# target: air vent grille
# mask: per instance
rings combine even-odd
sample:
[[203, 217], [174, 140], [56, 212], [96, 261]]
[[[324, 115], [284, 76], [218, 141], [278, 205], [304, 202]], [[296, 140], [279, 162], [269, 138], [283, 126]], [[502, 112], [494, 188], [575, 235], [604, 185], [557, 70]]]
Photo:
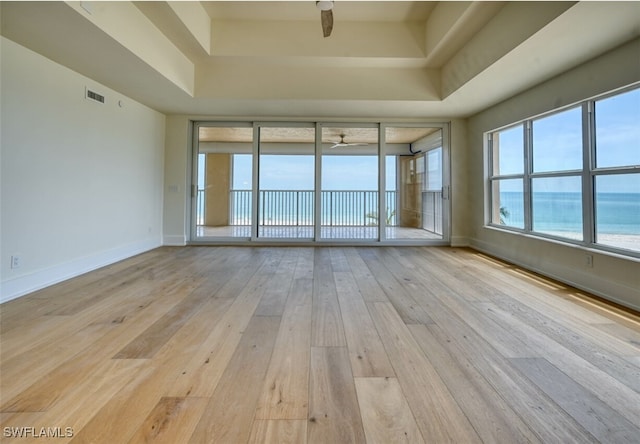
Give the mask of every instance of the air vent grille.
[[102, 95], [98, 93], [88, 89], [86, 91], [86, 98], [92, 100], [102, 103], [104, 103], [106, 98]]

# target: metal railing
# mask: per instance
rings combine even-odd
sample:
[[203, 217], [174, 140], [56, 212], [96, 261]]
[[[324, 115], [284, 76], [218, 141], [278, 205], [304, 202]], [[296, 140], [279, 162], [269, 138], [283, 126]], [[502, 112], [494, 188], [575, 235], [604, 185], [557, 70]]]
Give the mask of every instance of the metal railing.
[[229, 225], [250, 226], [251, 224], [252, 196], [252, 190], [230, 190], [230, 214]]
[[[314, 216], [314, 192], [305, 190], [260, 190], [259, 195], [259, 225], [280, 226], [313, 226]], [[233, 214], [232, 219], [232, 225], [237, 219]]]
[[[359, 227], [378, 224], [378, 191], [323, 191], [321, 197], [321, 206], [320, 225], [330, 227], [337, 227], [355, 226]], [[395, 209], [395, 196], [392, 204]]]
[[442, 191], [424, 191], [422, 194], [422, 228], [426, 230], [437, 234], [442, 235]]
[[[321, 192], [321, 208], [320, 221], [322, 226], [378, 226], [378, 192], [365, 190], [332, 190]], [[259, 207], [258, 221], [259, 225], [276, 226], [314, 226], [314, 191], [304, 190], [259, 190]], [[229, 217], [229, 225], [251, 226], [252, 190], [230, 190]], [[436, 233], [441, 233], [441, 192], [423, 192], [423, 228]], [[383, 214], [387, 226], [398, 226], [397, 201], [398, 193], [394, 191], [385, 191], [386, 210]], [[197, 225], [204, 225], [205, 190], [199, 189], [197, 196]]]
[[[345, 190], [321, 191], [321, 225], [326, 226], [363, 226], [378, 225], [378, 192], [359, 190], [355, 191]], [[259, 224], [275, 226], [313, 226], [314, 220], [314, 191], [304, 190], [259, 190]], [[229, 225], [251, 225], [252, 190], [230, 190], [230, 212]], [[396, 204], [396, 191], [386, 191], [386, 201], [387, 209], [385, 217], [388, 225], [393, 226], [397, 225]], [[204, 225], [205, 190], [199, 188], [197, 198], [197, 225]]]

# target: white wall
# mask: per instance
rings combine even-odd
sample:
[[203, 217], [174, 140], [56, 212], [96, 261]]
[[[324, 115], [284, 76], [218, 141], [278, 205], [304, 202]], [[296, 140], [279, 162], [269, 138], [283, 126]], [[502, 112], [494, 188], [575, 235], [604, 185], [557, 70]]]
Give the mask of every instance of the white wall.
[[[1, 228], [0, 256], [2, 289], [0, 301], [5, 301], [34, 290], [161, 245], [163, 194], [165, 116], [6, 39], [1, 39]], [[84, 98], [85, 86], [107, 97], [104, 105]], [[11, 269], [10, 257], [18, 254], [22, 263], [19, 268]]]
[[469, 246], [469, 198], [467, 192], [469, 162], [468, 161], [467, 128], [467, 121], [464, 119], [453, 119], [450, 125], [450, 137], [451, 185], [450, 189], [451, 205], [451, 246]]
[[183, 245], [187, 243], [189, 231], [188, 204], [187, 194], [190, 184], [191, 152], [191, 141], [192, 137], [189, 118], [185, 116], [168, 116], [166, 128], [165, 163], [165, 188], [163, 241], [164, 245]]
[[484, 208], [486, 171], [482, 167], [485, 163], [483, 152], [483, 136], [484, 132], [567, 105], [640, 81], [640, 64], [637, 59], [640, 52], [640, 39], [631, 42], [472, 117], [468, 123], [469, 151], [469, 178], [468, 184], [471, 245], [478, 249], [573, 285], [640, 311], [640, 261], [592, 250], [587, 252], [593, 256], [593, 268], [588, 267], [585, 260], [586, 250], [576, 246], [517, 235], [485, 227], [485, 213]]

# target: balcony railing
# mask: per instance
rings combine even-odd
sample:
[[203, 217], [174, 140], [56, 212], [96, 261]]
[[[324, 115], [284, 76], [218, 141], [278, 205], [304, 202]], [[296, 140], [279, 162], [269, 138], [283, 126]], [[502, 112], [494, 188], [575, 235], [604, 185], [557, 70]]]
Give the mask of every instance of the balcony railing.
[[[259, 221], [259, 225], [282, 226], [313, 226], [314, 200], [314, 192], [301, 190], [261, 190], [259, 193], [259, 204], [258, 209]], [[238, 225], [247, 225], [247, 223], [237, 223], [245, 221], [244, 212], [237, 212], [232, 206], [231, 219], [231, 223]], [[243, 191], [235, 191], [235, 193], [245, 193], [244, 189]], [[252, 191], [245, 191], [250, 195]], [[233, 197], [234, 192], [233, 189], [231, 192]], [[232, 202], [235, 202], [232, 196]]]
[[[321, 191], [321, 226], [359, 226], [376, 225], [378, 216], [378, 191], [358, 191], [336, 190], [336, 191]], [[259, 224], [275, 226], [314, 226], [314, 192], [306, 190], [260, 190], [259, 195]], [[250, 225], [251, 190], [230, 190], [230, 225]], [[386, 191], [388, 225], [396, 225], [395, 213], [396, 191]]]
[[443, 234], [442, 227], [442, 191], [422, 191], [422, 228], [433, 233], [441, 235]]
[[[320, 218], [322, 226], [372, 226], [378, 224], [378, 192], [361, 190], [354, 191], [346, 190], [321, 191], [321, 211]], [[314, 191], [302, 190], [259, 190], [258, 223], [262, 226], [314, 226]], [[252, 190], [230, 190], [229, 226], [251, 226]], [[422, 204], [423, 208], [423, 228], [434, 233], [442, 233], [441, 192], [423, 192]], [[398, 226], [397, 205], [397, 191], [386, 191], [386, 210], [383, 215], [387, 226]], [[205, 190], [199, 189], [197, 197], [197, 225], [204, 225]]]

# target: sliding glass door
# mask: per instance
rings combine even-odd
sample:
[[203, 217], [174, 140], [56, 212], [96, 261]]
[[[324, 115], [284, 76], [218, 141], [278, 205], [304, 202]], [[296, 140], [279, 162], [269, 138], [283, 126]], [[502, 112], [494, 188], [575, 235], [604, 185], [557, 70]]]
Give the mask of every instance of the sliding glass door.
[[209, 242], [338, 242], [416, 244], [441, 243], [449, 240], [448, 175], [448, 134], [444, 125], [406, 125], [327, 123], [252, 123], [196, 122], [194, 126], [194, 152], [192, 174], [192, 242]]
[[315, 154], [315, 127], [311, 125], [271, 126], [261, 125], [259, 129], [258, 208], [258, 228], [257, 237], [268, 239], [295, 239], [312, 240], [314, 236], [315, 215], [314, 200]]
[[385, 235], [386, 240], [444, 240], [443, 219], [446, 213], [443, 196], [443, 131], [439, 128], [409, 127], [385, 127], [386, 174], [385, 191], [387, 213]]
[[196, 126], [196, 149], [194, 188], [195, 209], [194, 213], [195, 225], [195, 240], [246, 239], [251, 239], [253, 184], [253, 131], [252, 124], [206, 124]]
[[378, 127], [322, 126], [321, 221], [321, 240], [379, 240], [379, 202]]

